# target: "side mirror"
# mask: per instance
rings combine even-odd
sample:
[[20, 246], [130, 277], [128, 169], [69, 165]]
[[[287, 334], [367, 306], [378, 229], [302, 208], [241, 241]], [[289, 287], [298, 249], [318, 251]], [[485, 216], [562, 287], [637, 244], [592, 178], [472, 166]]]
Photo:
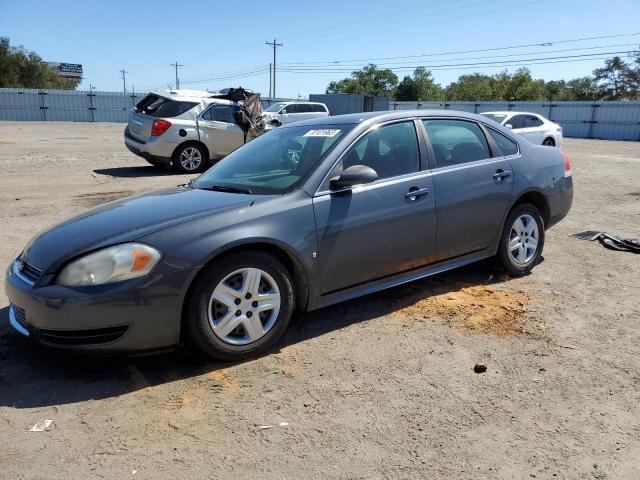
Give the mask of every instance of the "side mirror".
[[280, 111], [279, 114], [285, 114], [287, 113], [286, 109], [284, 109]]
[[508, 123], [504, 125], [506, 128], [511, 129], [513, 128], [511, 124]]
[[373, 169], [364, 165], [354, 165], [344, 170], [339, 177], [335, 177], [330, 180], [330, 186], [332, 190], [337, 190], [349, 188], [357, 185], [370, 183], [378, 179], [378, 173]]

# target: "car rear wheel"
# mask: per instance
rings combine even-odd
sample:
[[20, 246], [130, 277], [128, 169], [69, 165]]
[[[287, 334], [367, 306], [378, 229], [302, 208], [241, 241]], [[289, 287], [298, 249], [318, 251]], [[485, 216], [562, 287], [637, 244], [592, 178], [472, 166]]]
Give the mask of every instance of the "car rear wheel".
[[499, 265], [508, 273], [514, 275], [523, 275], [529, 273], [539, 259], [543, 249], [545, 236], [544, 223], [541, 215], [537, 208], [531, 204], [524, 203], [515, 206], [508, 216], [502, 233], [497, 258]]
[[213, 264], [200, 275], [190, 296], [185, 326], [187, 343], [214, 360], [237, 361], [263, 352], [273, 345], [284, 333], [291, 319], [294, 302], [292, 281], [286, 268], [273, 256], [260, 252], [247, 251], [230, 255]]
[[174, 153], [172, 162], [176, 170], [182, 173], [194, 173], [202, 171], [208, 162], [208, 156], [202, 146], [194, 143], [189, 143], [178, 148]]
[[554, 147], [555, 145], [555, 141], [552, 137], [548, 137], [543, 141], [542, 145]]

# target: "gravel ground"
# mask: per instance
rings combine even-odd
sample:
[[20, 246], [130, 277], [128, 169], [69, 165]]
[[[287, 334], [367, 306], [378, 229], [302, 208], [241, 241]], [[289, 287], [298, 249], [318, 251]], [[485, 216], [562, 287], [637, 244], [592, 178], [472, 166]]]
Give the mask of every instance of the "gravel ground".
[[[575, 184], [575, 203], [568, 218], [548, 232], [543, 262], [529, 276], [517, 279], [494, 276], [485, 264], [466, 268], [296, 318], [276, 352], [238, 365], [204, 363], [183, 352], [143, 358], [88, 359], [35, 349], [9, 330], [7, 298], [0, 292], [0, 478], [239, 478], [282, 479], [519, 478], [640, 479], [640, 344], [638, 340], [640, 256], [603, 249], [599, 244], [570, 237], [584, 230], [601, 230], [640, 238], [640, 143], [566, 139], [565, 148], [571, 160]], [[185, 182], [186, 178], [154, 169], [124, 149], [120, 124], [0, 122], [0, 265], [7, 266], [34, 233], [84, 209], [121, 196]], [[29, 428], [46, 419], [54, 421], [46, 432], [31, 432]], [[486, 373], [473, 373], [476, 362], [487, 366]]]

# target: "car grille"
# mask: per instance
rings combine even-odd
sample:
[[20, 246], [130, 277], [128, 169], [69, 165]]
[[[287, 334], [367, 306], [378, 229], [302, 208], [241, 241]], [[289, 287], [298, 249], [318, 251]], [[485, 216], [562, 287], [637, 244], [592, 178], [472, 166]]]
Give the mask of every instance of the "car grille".
[[24, 260], [18, 259], [14, 265], [14, 273], [26, 282], [32, 285], [37, 282], [41, 275], [42, 275], [42, 271], [26, 262]]
[[128, 324], [120, 326], [86, 330], [53, 330], [43, 329], [39, 330], [39, 334], [42, 341], [51, 344], [67, 346], [71, 346], [96, 345], [110, 343], [114, 342], [124, 336], [128, 329]]

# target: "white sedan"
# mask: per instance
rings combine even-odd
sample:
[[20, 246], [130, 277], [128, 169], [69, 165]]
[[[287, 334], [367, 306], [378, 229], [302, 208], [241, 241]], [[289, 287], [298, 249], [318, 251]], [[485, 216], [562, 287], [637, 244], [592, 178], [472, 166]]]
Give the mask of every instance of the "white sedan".
[[560, 147], [562, 142], [562, 127], [555, 123], [538, 114], [525, 112], [503, 111], [497, 111], [493, 112], [484, 112], [480, 114], [489, 118], [506, 127], [511, 129], [516, 133], [524, 137], [532, 143]]

